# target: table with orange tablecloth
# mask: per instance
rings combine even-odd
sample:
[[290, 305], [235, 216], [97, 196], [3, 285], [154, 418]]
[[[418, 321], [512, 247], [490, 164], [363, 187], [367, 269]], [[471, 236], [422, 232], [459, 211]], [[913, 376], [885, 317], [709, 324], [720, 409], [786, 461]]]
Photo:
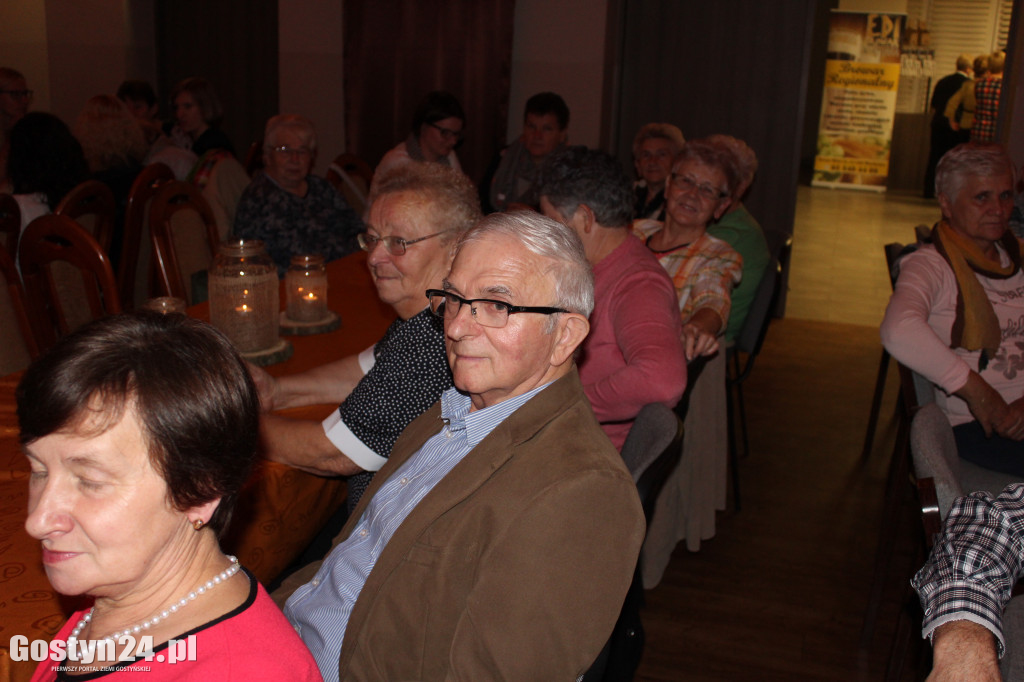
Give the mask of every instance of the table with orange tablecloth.
[[[11, 662], [9, 648], [11, 636], [18, 635], [49, 641], [76, 605], [74, 601], [59, 597], [51, 588], [41, 565], [38, 542], [29, 537], [23, 528], [27, 507], [28, 464], [19, 448], [14, 392], [21, 373], [0, 378], [0, 682], [28, 680], [37, 665], [33, 662]], [[225, 551], [233, 552], [264, 584], [272, 580], [293, 561], [345, 499], [345, 485], [341, 479], [322, 478], [271, 462], [261, 462], [245, 487], [236, 506], [234, 517], [223, 542]], [[395, 316], [394, 310], [379, 301], [365, 265], [365, 254], [360, 252], [328, 264], [329, 307], [341, 317], [341, 328], [325, 334], [287, 337], [295, 351], [288, 361], [265, 368], [274, 376], [296, 373], [368, 348], [381, 337]], [[322, 419], [337, 405], [323, 405], [282, 411], [285, 416]], [[189, 310], [189, 315], [208, 320], [208, 306], [201, 304]]]

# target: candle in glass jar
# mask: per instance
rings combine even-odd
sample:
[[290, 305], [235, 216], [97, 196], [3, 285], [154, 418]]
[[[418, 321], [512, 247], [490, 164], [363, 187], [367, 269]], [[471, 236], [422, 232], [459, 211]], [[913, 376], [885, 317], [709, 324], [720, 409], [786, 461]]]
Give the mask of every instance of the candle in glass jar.
[[328, 316], [326, 296], [327, 292], [327, 280], [322, 256], [312, 255], [301, 255], [292, 257], [291, 265], [286, 274], [286, 296], [287, 300], [286, 315], [288, 319], [298, 322], [319, 322]]

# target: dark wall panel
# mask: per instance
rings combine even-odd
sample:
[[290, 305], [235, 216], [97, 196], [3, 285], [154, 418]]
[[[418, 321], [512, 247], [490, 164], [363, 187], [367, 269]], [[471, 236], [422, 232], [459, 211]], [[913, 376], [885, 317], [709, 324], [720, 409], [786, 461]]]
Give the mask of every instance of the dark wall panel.
[[721, 132], [745, 140], [759, 156], [760, 170], [746, 203], [765, 228], [792, 230], [813, 30], [817, 8], [814, 0], [735, 0], [727, 2], [708, 2], [692, 0], [626, 0], [623, 15], [623, 39], [619, 119], [618, 155], [631, 166], [631, 141], [638, 127], [653, 120], [678, 124], [688, 139]]
[[266, 120], [278, 112], [278, 28], [276, 0], [156, 0], [156, 37], [160, 95], [165, 98], [177, 82], [189, 76], [202, 76], [211, 82], [225, 108], [223, 128], [235, 145], [237, 153], [243, 158], [251, 142], [261, 139]]

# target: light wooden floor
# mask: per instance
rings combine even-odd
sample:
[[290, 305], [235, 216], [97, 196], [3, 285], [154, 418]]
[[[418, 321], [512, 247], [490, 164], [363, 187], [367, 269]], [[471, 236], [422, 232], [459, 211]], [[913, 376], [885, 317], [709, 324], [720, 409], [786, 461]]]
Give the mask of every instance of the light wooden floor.
[[874, 326], [880, 324], [891, 290], [883, 252], [884, 244], [892, 242], [908, 243], [914, 241], [913, 228], [920, 223], [931, 225], [939, 219], [938, 202], [911, 195], [799, 187], [786, 317]]
[[[937, 203], [914, 197], [800, 187], [786, 318], [774, 321], [746, 389], [752, 455], [740, 462], [743, 510], [719, 512], [717, 537], [703, 543], [697, 554], [678, 546], [661, 585], [648, 592], [644, 618], [648, 644], [636, 679], [645, 681], [706, 680], [880, 680], [884, 673], [897, 620], [913, 570], [920, 528], [912, 496], [896, 518], [881, 519], [885, 478], [895, 436], [895, 373], [891, 373], [873, 453], [866, 463], [860, 457], [881, 346], [876, 331], [891, 291], [882, 251], [884, 243], [913, 241], [913, 226], [938, 219]], [[879, 533], [883, 523], [900, 528], [878, 624], [869, 646], [861, 648], [860, 637]]]

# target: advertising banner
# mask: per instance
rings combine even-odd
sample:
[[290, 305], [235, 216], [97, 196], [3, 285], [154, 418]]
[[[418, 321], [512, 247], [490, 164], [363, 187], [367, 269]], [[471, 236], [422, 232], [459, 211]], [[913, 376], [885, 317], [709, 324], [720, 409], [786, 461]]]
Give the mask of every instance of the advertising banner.
[[824, 91], [812, 185], [884, 191], [888, 172], [891, 141], [900, 73], [900, 40], [905, 16], [901, 14], [860, 13], [833, 11], [830, 21], [828, 59], [826, 63]]

